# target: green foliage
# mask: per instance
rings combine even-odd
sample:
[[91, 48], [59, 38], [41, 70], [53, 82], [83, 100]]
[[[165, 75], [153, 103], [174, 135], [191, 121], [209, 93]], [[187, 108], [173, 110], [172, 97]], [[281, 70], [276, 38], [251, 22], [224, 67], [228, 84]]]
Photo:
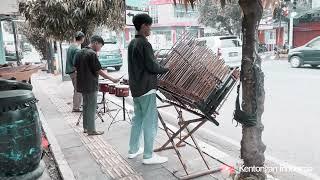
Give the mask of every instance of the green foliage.
[[286, 16], [285, 15], [285, 11], [279, 6], [277, 7], [275, 7], [273, 13], [273, 19], [279, 22], [279, 21], [283, 21], [288, 22], [290, 21], [288, 17]]
[[112, 30], [118, 31], [123, 29], [125, 22], [124, 16], [125, 10], [125, 2], [122, 0], [85, 0], [87, 1], [79, 0], [34, 0], [20, 3], [20, 11], [25, 17], [31, 28], [42, 29], [46, 37], [60, 41], [67, 40], [71, 40], [71, 38], [75, 32], [81, 30], [88, 36], [91, 36], [97, 26], [105, 25]]
[[48, 42], [46, 37], [45, 39], [44, 31], [43, 33], [42, 29], [35, 28], [31, 28], [29, 24], [25, 23], [21, 24], [20, 25], [19, 30], [34, 47], [37, 51], [41, 54], [42, 58], [47, 60], [49, 58], [48, 55]]
[[199, 18], [199, 22], [204, 25], [210, 27], [217, 29], [220, 32], [217, 34], [224, 34], [239, 35], [241, 31], [241, 10], [239, 6], [236, 1], [232, 1], [229, 3], [224, 5], [224, 7], [220, 6], [215, 3], [212, 2], [212, 0], [204, 0], [204, 3], [200, 4], [199, 7], [200, 14]]

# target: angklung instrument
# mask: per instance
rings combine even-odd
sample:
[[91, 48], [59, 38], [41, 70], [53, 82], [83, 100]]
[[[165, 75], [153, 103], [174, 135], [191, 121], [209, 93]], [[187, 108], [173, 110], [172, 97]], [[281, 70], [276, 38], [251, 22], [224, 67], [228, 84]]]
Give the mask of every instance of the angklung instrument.
[[[158, 87], [161, 94], [157, 94], [158, 99], [167, 104], [158, 106], [158, 109], [173, 106], [177, 113], [178, 121], [177, 125], [178, 131], [168, 127], [159, 110], [158, 113], [160, 121], [169, 139], [159, 148], [154, 151], [160, 151], [170, 149], [174, 149], [184, 170], [186, 175], [179, 179], [190, 179], [220, 171], [220, 169], [211, 169], [202, 151], [193, 135], [205, 122], [209, 121], [218, 126], [219, 124], [215, 117], [221, 107], [239, 79], [240, 71], [238, 68], [231, 68], [224, 63], [224, 60], [215, 54], [207, 46], [203, 45], [188, 33], [184, 33], [174, 46], [171, 49], [166, 56], [159, 64], [171, 70], [165, 74], [158, 75]], [[190, 137], [192, 141], [207, 169], [196, 173], [192, 173], [188, 172], [187, 167], [178, 148], [185, 145], [185, 141]], [[182, 114], [187, 111], [198, 117], [191, 119], [187, 119]], [[193, 127], [188, 125], [194, 124]], [[179, 139], [176, 141], [173, 139]]]

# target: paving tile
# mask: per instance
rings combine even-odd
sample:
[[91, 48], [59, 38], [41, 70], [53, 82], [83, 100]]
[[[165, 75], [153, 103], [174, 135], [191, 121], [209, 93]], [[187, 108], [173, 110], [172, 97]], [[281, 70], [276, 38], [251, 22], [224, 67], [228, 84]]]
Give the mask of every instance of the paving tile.
[[[82, 133], [81, 122], [79, 127], [74, 125], [80, 116], [70, 112], [72, 95], [72, 84], [59, 81], [58, 78], [50, 78], [40, 85], [38, 84], [34, 87], [41, 88], [47, 94], [47, 98], [41, 98], [45, 101], [50, 101], [55, 106], [56, 112], [51, 112], [49, 107], [42, 107], [49, 113], [46, 115], [52, 118], [56, 117], [56, 122], [49, 125], [59, 132], [56, 134], [62, 143], [70, 142], [63, 151], [73, 170], [78, 168], [77, 175], [79, 179], [97, 179], [101, 178], [110, 179], [127, 179], [166, 180], [177, 179], [174, 175], [179, 176], [185, 175], [184, 171], [177, 156], [173, 150], [169, 150], [158, 152], [158, 154], [169, 157], [169, 162], [162, 165], [142, 165], [142, 155], [134, 159], [127, 160], [128, 144], [131, 128], [129, 122], [120, 122], [112, 125], [108, 132], [108, 128], [112, 120], [106, 113], [103, 117], [105, 121], [103, 124], [98, 118], [96, 122], [97, 129], [101, 130], [105, 130], [105, 134], [101, 136], [88, 137]], [[188, 145], [179, 149], [185, 161], [188, 168], [191, 172], [198, 172], [206, 168], [196, 150], [192, 147]], [[161, 146], [168, 138], [163, 130], [159, 130], [155, 144], [155, 148]], [[221, 165], [209, 156], [205, 157], [212, 168], [218, 167]], [[218, 179], [222, 176], [218, 174], [216, 175], [210, 175], [198, 178], [197, 179]], [[85, 169], [90, 173], [98, 173], [97, 177], [81, 174], [80, 169]], [[122, 112], [120, 112], [118, 119], [122, 118]], [[67, 88], [71, 92], [65, 94]], [[115, 108], [115, 105], [110, 105], [110, 108]], [[57, 119], [57, 113], [62, 114]], [[69, 136], [69, 133], [74, 134]], [[143, 138], [141, 143], [143, 144]], [[64, 121], [61, 123], [56, 123]]]
[[61, 148], [62, 149], [69, 148], [73, 147], [82, 146], [83, 144], [80, 139], [79, 136], [78, 136], [73, 132], [71, 133], [70, 133], [62, 135], [56, 135], [56, 137], [58, 141]]

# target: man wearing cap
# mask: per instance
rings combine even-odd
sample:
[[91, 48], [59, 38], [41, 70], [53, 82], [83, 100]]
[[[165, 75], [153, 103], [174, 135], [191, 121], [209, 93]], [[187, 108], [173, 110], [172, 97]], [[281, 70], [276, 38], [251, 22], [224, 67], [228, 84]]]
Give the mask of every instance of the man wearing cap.
[[74, 68], [75, 63], [74, 61], [76, 53], [80, 50], [81, 44], [84, 42], [85, 38], [85, 34], [80, 31], [78, 31], [75, 35], [75, 41], [69, 47], [67, 51], [66, 70], [66, 74], [69, 74], [74, 88], [73, 95], [73, 107], [72, 112], [80, 112], [80, 108], [82, 99], [82, 97], [81, 93], [77, 92], [77, 85], [76, 81], [77, 73], [75, 67]]
[[106, 79], [113, 81], [114, 83], [119, 82], [120, 79], [111, 77], [106, 71], [103, 71], [96, 52], [100, 51], [100, 50], [104, 44], [104, 40], [99, 36], [95, 35], [91, 37], [89, 46], [82, 49], [76, 54], [75, 61], [75, 65], [77, 73], [77, 91], [82, 93], [83, 99], [83, 123], [84, 133], [87, 133], [89, 135], [100, 135], [104, 133], [103, 131], [96, 131], [95, 124], [95, 116], [97, 105], [97, 96], [99, 75]]

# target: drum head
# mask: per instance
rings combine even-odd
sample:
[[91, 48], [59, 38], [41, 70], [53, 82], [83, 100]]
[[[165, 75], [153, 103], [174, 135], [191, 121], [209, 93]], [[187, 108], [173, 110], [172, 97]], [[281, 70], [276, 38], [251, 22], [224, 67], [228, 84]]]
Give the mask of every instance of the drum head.
[[111, 81], [107, 80], [101, 80], [100, 79], [99, 84], [108, 84], [113, 83]]
[[129, 89], [129, 86], [127, 85], [117, 85], [116, 88], [118, 88]]

